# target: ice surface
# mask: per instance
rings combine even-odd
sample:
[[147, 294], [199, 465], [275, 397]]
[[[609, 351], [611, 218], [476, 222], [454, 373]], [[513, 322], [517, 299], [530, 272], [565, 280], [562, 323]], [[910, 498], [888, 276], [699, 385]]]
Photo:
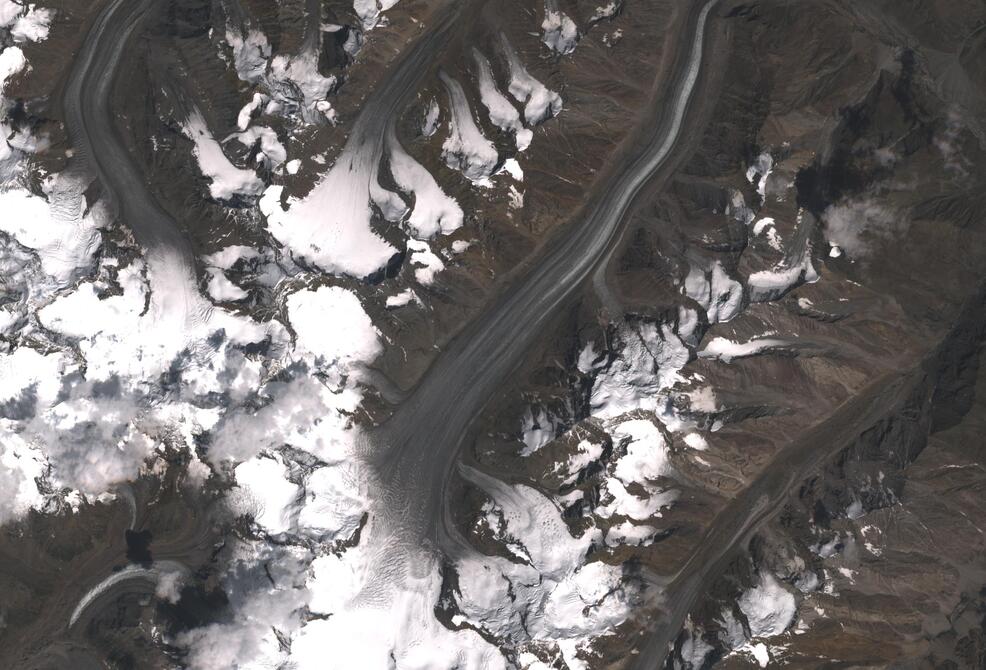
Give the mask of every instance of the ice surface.
[[755, 638], [780, 635], [790, 627], [796, 614], [796, 602], [794, 596], [782, 586], [772, 574], [764, 572], [760, 576], [760, 581], [756, 586], [744, 592], [739, 601], [739, 607], [748, 620], [751, 636]]
[[449, 96], [451, 107], [451, 118], [449, 124], [449, 135], [443, 145], [443, 157], [449, 166], [460, 171], [473, 182], [483, 182], [494, 173], [499, 159], [498, 153], [493, 144], [483, 136], [473, 117], [467, 98], [461, 84], [441, 71], [439, 75]]
[[432, 252], [430, 246], [426, 242], [415, 240], [408, 240], [408, 249], [410, 252], [410, 264], [414, 269], [414, 275], [417, 282], [425, 286], [429, 285], [433, 283], [437, 274], [445, 268], [444, 264], [438, 256]]
[[521, 121], [519, 112], [507, 98], [498, 89], [488, 60], [479, 50], [474, 48], [473, 55], [476, 66], [477, 76], [481, 99], [489, 114], [490, 121], [495, 125], [505, 131], [513, 133], [518, 151], [523, 151], [529, 146], [533, 136], [532, 131], [525, 129]]
[[381, 21], [381, 14], [396, 5], [399, 0], [354, 0], [353, 6], [356, 13], [360, 19], [365, 30], [369, 30], [375, 27]]
[[563, 55], [573, 53], [581, 35], [574, 21], [566, 14], [556, 9], [557, 2], [547, 1], [544, 21], [541, 26], [543, 31], [542, 42], [551, 49]]
[[334, 367], [347, 372], [354, 369], [357, 364], [370, 361], [383, 350], [379, 340], [379, 334], [354, 292], [338, 287], [323, 286], [313, 290], [304, 290], [291, 294], [286, 301], [290, 323], [296, 334], [296, 352], [311, 354], [321, 368]]
[[405, 290], [393, 296], [389, 296], [386, 300], [385, 306], [389, 309], [394, 309], [405, 306], [413, 302], [417, 301], [417, 295], [410, 289], [405, 289]]
[[743, 309], [743, 286], [729, 276], [719, 261], [716, 261], [708, 272], [697, 266], [692, 266], [683, 284], [684, 293], [696, 301], [705, 310], [710, 323], [728, 322]]
[[233, 165], [226, 156], [220, 144], [214, 139], [207, 126], [204, 118], [199, 111], [193, 109], [183, 127], [184, 134], [194, 142], [193, 152], [203, 175], [210, 179], [209, 191], [211, 196], [218, 200], [228, 200], [236, 196], [257, 197], [263, 192], [264, 185], [253, 170], [239, 168]]
[[503, 520], [502, 532], [515, 546], [514, 553], [524, 559], [523, 564], [476, 554], [460, 559], [455, 566], [460, 589], [456, 599], [464, 618], [490, 634], [520, 645], [530, 641], [552, 641], [568, 647], [573, 663], [575, 647], [608, 632], [628, 617], [634, 593], [622, 583], [622, 569], [597, 562], [585, 563], [585, 556], [590, 547], [600, 539], [598, 530], [591, 530], [579, 537], [573, 537], [561, 517], [559, 509], [540, 493], [523, 485], [509, 486], [471, 470], [466, 476], [491, 495]]
[[275, 535], [291, 530], [298, 512], [298, 504], [301, 493], [301, 488], [287, 479], [288, 472], [284, 465], [275, 458], [258, 456], [237, 466], [234, 471], [239, 493], [234, 495], [235, 506], [242, 513], [250, 513], [254, 521], [268, 534]]
[[236, 135], [237, 140], [245, 146], [250, 147], [259, 142], [261, 153], [258, 160], [262, 158], [270, 169], [276, 168], [286, 160], [287, 153], [274, 130], [265, 126], [254, 126]]
[[260, 203], [261, 209], [267, 218], [268, 228], [272, 235], [289, 249], [295, 257], [329, 272], [364, 277], [384, 267], [397, 250], [370, 229], [373, 210], [371, 204], [371, 188], [378, 188], [376, 180], [379, 155], [359, 148], [359, 142], [354, 142], [354, 148], [347, 145], [330, 170], [303, 199], [289, 198], [285, 208], [281, 203], [282, 186], [269, 186]]
[[500, 38], [501, 50], [508, 64], [510, 76], [509, 89], [510, 94], [518, 101], [525, 104], [524, 115], [528, 124], [536, 125], [558, 114], [562, 108], [562, 100], [559, 94], [550, 90], [531, 75], [521, 61], [505, 34], [501, 33]]
[[770, 349], [791, 344], [787, 341], [776, 338], [765, 337], [755, 338], [743, 343], [735, 342], [723, 337], [715, 337], [707, 343], [705, 347], [698, 353], [699, 357], [718, 359], [726, 363], [730, 363], [735, 359], [756, 355]]
[[56, 12], [51, 9], [37, 7], [33, 4], [29, 4], [22, 9], [23, 13], [14, 20], [11, 25], [2, 23], [10, 18], [11, 10], [9, 5], [0, 7], [0, 25], [9, 25], [11, 35], [15, 43], [38, 42], [47, 39], [51, 23]]
[[431, 238], [438, 234], [448, 234], [462, 226], [464, 216], [462, 209], [454, 199], [445, 194], [433, 176], [406, 152], [393, 131], [388, 134], [387, 144], [390, 154], [390, 169], [396, 183], [401, 190], [414, 195], [414, 202], [410, 215], [404, 223], [416, 238], [424, 240]]

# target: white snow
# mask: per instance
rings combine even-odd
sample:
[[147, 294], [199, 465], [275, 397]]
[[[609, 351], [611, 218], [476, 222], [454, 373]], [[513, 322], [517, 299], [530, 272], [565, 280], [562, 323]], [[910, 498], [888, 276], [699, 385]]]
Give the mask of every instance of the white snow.
[[518, 182], [522, 182], [524, 177], [524, 173], [522, 168], [516, 158], [509, 158], [504, 161], [501, 171], [506, 172], [510, 175], [512, 179]]
[[405, 289], [405, 290], [393, 296], [389, 296], [386, 300], [385, 306], [389, 309], [396, 309], [407, 305], [413, 302], [417, 301], [417, 295], [410, 289]]
[[88, 267], [100, 242], [98, 230], [101, 226], [93, 211], [88, 211], [83, 193], [87, 185], [80, 179], [54, 175], [43, 183], [48, 202], [24, 190], [17, 189], [0, 192], [0, 208], [5, 213], [0, 219], [0, 230], [13, 236], [20, 244], [37, 253], [42, 269], [60, 285], [66, 285], [77, 275], [79, 270]]
[[574, 51], [580, 37], [578, 29], [573, 20], [566, 14], [557, 9], [557, 0], [547, 0], [545, 16], [541, 26], [543, 31], [542, 42], [551, 49], [562, 55], [568, 55]]
[[436, 132], [439, 124], [439, 118], [440, 110], [436, 99], [431, 99], [428, 104], [425, 114], [422, 120], [421, 131], [423, 136], [430, 137]]
[[765, 643], [759, 642], [751, 646], [751, 652], [758, 664], [762, 668], [766, 668], [770, 660], [768, 649]]
[[[564, 475], [563, 484], [568, 485], [574, 483], [582, 472], [593, 463], [599, 460], [603, 453], [603, 443], [583, 439], [578, 442], [575, 453], [571, 454], [566, 462], [555, 463], [555, 472]], [[531, 444], [525, 439], [525, 442], [530, 449]]]
[[[646, 521], [665, 507], [671, 505], [678, 495], [674, 492], [665, 490], [652, 484], [653, 479], [671, 474], [667, 459], [667, 446], [662, 434], [655, 424], [648, 420], [633, 419], [615, 424], [611, 431], [614, 441], [625, 445], [625, 452], [616, 462], [612, 470], [612, 478], [605, 480], [600, 506], [594, 512], [602, 518], [609, 518], [615, 515], [638, 521]], [[644, 493], [644, 497], [631, 493], [627, 488], [633, 485]]]
[[488, 59], [477, 49], [473, 48], [472, 52], [476, 65], [477, 77], [481, 99], [489, 114], [490, 121], [502, 130], [513, 133], [518, 151], [523, 151], [530, 145], [534, 132], [524, 128], [518, 111], [508, 99], [498, 90]]
[[500, 42], [502, 52], [507, 61], [510, 73], [509, 92], [518, 101], [525, 104], [524, 115], [528, 124], [537, 125], [552, 117], [556, 116], [562, 109], [562, 98], [555, 92], [550, 90], [528, 72], [510, 43], [505, 34], [501, 33]]
[[464, 252], [469, 249], [472, 245], [471, 241], [463, 240], [454, 240], [451, 245], [451, 249], [453, 253], [460, 254]]
[[429, 239], [438, 234], [448, 234], [462, 226], [464, 216], [462, 209], [455, 200], [444, 193], [433, 176], [406, 152], [392, 129], [388, 134], [387, 144], [390, 154], [390, 168], [396, 184], [403, 191], [414, 195], [414, 203], [410, 214], [404, 223], [417, 239]]
[[0, 53], [0, 94], [5, 91], [8, 80], [14, 75], [19, 73], [25, 69], [28, 65], [22, 49], [15, 46], [4, 48]]
[[657, 410], [660, 403], [659, 393], [680, 379], [678, 372], [690, 358], [690, 352], [674, 332], [671, 326], [666, 324], [639, 323], [634, 326], [624, 327], [620, 334], [621, 349], [620, 355], [598, 374], [591, 393], [592, 415], [602, 419], [612, 418], [635, 409]]
[[[182, 434], [190, 436], [203, 422], [210, 426], [216, 417], [180, 402], [161, 405], [148, 414], [145, 394], [166, 371], [180, 375], [182, 394], [192, 396], [219, 391], [227, 374], [241, 364], [235, 347], [259, 342], [277, 330], [216, 310], [195, 291], [194, 280], [178, 258], [163, 254], [149, 256], [145, 263], [137, 259], [117, 271], [122, 294], [100, 298], [101, 282], [85, 281], [38, 311], [38, 322], [74, 342], [75, 350], [86, 360], [85, 378], [66, 370], [64, 376], [67, 392], [52, 404], [42, 402], [35, 417], [24, 425], [23, 436], [44, 445], [57, 480], [91, 494], [98, 494], [114, 483], [132, 477], [150, 454], [157, 425], [183, 421]], [[103, 393], [93, 393], [94, 383], [111, 389]]]
[[[22, 516], [31, 508], [39, 508], [44, 504], [45, 496], [39, 488], [38, 483], [43, 477], [47, 468], [46, 458], [40, 449], [29, 444], [12, 431], [11, 422], [7, 420], [0, 420], [0, 524]], [[0, 361], [0, 371], [4, 367]]]
[[204, 257], [203, 259], [205, 263], [213, 267], [225, 270], [231, 269], [241, 258], [247, 260], [259, 257], [259, 252], [253, 248], [243, 245], [231, 245], [223, 248], [218, 251]]
[[591, 529], [578, 538], [572, 537], [555, 504], [534, 490], [523, 485], [509, 486], [472, 470], [466, 470], [465, 476], [492, 496], [502, 520], [502, 537], [509, 540], [515, 554], [524, 561], [519, 564], [500, 558], [474, 554], [462, 558], [455, 564], [460, 590], [456, 597], [461, 612], [470, 623], [494, 635], [505, 637], [516, 644], [531, 641], [554, 641], [568, 651], [566, 658], [570, 665], [576, 661], [574, 654], [577, 647], [610, 630], [629, 616], [632, 590], [622, 583], [622, 569], [597, 562], [583, 563], [590, 545], [599, 541], [599, 531]]
[[[314, 49], [306, 49], [296, 56], [277, 55], [270, 62], [270, 80], [268, 84], [275, 96], [281, 99], [300, 103], [309, 114], [316, 112], [332, 120], [334, 116], [331, 106], [325, 99], [336, 86], [337, 81], [334, 76], [324, 77], [318, 71], [319, 52]], [[285, 91], [285, 83], [303, 93], [300, 101], [295, 100], [293, 92]]]
[[210, 179], [209, 191], [211, 196], [218, 200], [228, 200], [236, 196], [256, 197], [263, 193], [264, 185], [253, 170], [238, 168], [231, 163], [223, 151], [221, 146], [213, 137], [209, 131], [204, 118], [198, 110], [193, 110], [183, 127], [183, 132], [194, 144], [193, 152], [203, 175]]
[[230, 601], [230, 618], [184, 631], [168, 642], [189, 651], [182, 665], [192, 670], [227, 670], [231, 668], [250, 669], [282, 667], [288, 659], [282, 641], [298, 633], [301, 626], [301, 614], [312, 596], [306, 587], [306, 568], [311, 559], [308, 550], [289, 546], [278, 546], [260, 542], [233, 541], [234, 555], [221, 584]]
[[249, 126], [252, 115], [265, 101], [264, 97], [261, 93], [257, 92], [253, 94], [253, 99], [242, 108], [238, 115], [237, 125], [240, 131], [245, 131]]
[[683, 439], [684, 441], [689, 447], [698, 451], [704, 451], [708, 449], [708, 443], [702, 435], [696, 432], [692, 432], [685, 435]]
[[354, 293], [339, 287], [322, 286], [314, 290], [303, 290], [291, 294], [286, 301], [290, 323], [296, 334], [296, 352], [311, 354], [322, 368], [337, 367], [347, 371], [362, 362], [368, 362], [382, 351], [378, 332]]
[[299, 119], [307, 123], [336, 122], [336, 113], [327, 97], [335, 88], [338, 82], [334, 76], [324, 76], [318, 71], [319, 52], [317, 43], [308, 44], [298, 53], [273, 55], [273, 50], [265, 35], [251, 28], [244, 35], [229, 27], [226, 32], [226, 40], [232, 49], [234, 66], [240, 79], [263, 89], [255, 92], [253, 101], [241, 110], [238, 119], [240, 130], [245, 130], [255, 109], [264, 103], [264, 113], [271, 115], [283, 114], [295, 120]]
[[698, 303], [705, 310], [710, 323], [728, 322], [743, 309], [743, 288], [739, 282], [730, 278], [719, 261], [716, 261], [708, 272], [697, 266], [691, 267], [683, 285], [683, 292]]
[[112, 586], [131, 579], [141, 578], [154, 580], [158, 584], [158, 588], [162, 588], [162, 581], [164, 581], [163, 590], [165, 597], [170, 596], [168, 592], [175, 582], [175, 573], [181, 575], [187, 570], [181, 564], [171, 561], [158, 561], [148, 568], [137, 565], [129, 565], [120, 570], [116, 571], [85, 593], [74, 609], [69, 619], [69, 627], [73, 626], [87, 607], [101, 595], [109, 590]]
[[207, 285], [207, 290], [210, 297], [219, 302], [238, 301], [248, 297], [248, 293], [228, 279], [223, 271], [217, 268], [208, 268], [207, 273], [209, 277]]
[[[9, 30], [15, 43], [38, 42], [45, 40], [48, 36], [51, 22], [54, 18], [55, 10], [37, 7], [33, 4], [25, 5], [26, 11], [14, 21]], [[0, 9], [0, 18], [8, 18], [12, 9], [8, 6]]]
[[226, 40], [233, 50], [234, 66], [241, 80], [251, 83], [255, 83], [261, 80], [267, 68], [267, 62], [271, 54], [271, 47], [265, 35], [259, 31], [249, 30], [245, 36], [230, 30], [226, 31]]
[[298, 511], [298, 503], [301, 493], [301, 488], [287, 479], [288, 472], [284, 465], [274, 458], [258, 456], [237, 466], [234, 471], [237, 484], [243, 494], [238, 498], [234, 498], [236, 506], [241, 513], [250, 513], [256, 523], [268, 534], [275, 535], [291, 530]]
[[521, 434], [525, 447], [519, 454], [523, 457], [531, 455], [553, 440], [555, 436], [555, 425], [550, 420], [546, 412], [541, 408], [537, 408], [536, 412], [528, 406], [522, 419]]
[[439, 76], [444, 85], [449, 96], [451, 107], [451, 118], [449, 124], [449, 134], [443, 145], [443, 157], [449, 167], [461, 171], [466, 178], [477, 183], [483, 183], [493, 174], [499, 159], [498, 153], [493, 144], [483, 136], [473, 117], [466, 95], [460, 84], [442, 71]]
[[589, 20], [590, 25], [596, 23], [604, 19], [610, 19], [616, 16], [623, 4], [623, 0], [611, 0], [607, 5], [597, 6]]
[[755, 638], [779, 635], [786, 631], [793, 622], [796, 614], [796, 603], [794, 595], [784, 588], [772, 574], [765, 572], [760, 575], [759, 583], [754, 587], [744, 592], [738, 602], [740, 609], [748, 620], [751, 636]]
[[418, 567], [413, 574], [405, 574], [400, 582], [368, 601], [356, 601], [372, 579], [373, 551], [360, 546], [346, 551], [342, 556], [328, 555], [316, 559], [308, 587], [312, 593], [311, 610], [321, 617], [307, 622], [292, 640], [290, 651], [290, 667], [300, 670], [321, 670], [327, 667], [344, 668], [378, 668], [397, 667], [412, 670], [455, 670], [461, 668], [481, 670], [505, 670], [506, 663], [499, 651], [471, 630], [451, 631], [436, 620], [434, 611], [440, 595], [442, 581], [436, 561], [419, 550], [408, 548], [405, 560], [414, 560]]
[[616, 477], [626, 484], [645, 482], [670, 473], [667, 461], [667, 445], [658, 427], [649, 420], [634, 419], [617, 424], [611, 433], [615, 440], [629, 440], [625, 455], [618, 460], [614, 473]]
[[812, 283], [818, 280], [819, 276], [812, 265], [810, 254], [806, 250], [800, 259], [794, 262], [784, 261], [770, 270], [764, 270], [751, 274], [746, 281], [750, 292], [750, 300], [754, 302], [763, 302], [775, 300], [781, 297], [791, 289], [803, 283]]
[[415, 240], [408, 240], [408, 248], [411, 253], [409, 259], [410, 264], [414, 271], [414, 275], [417, 282], [425, 286], [432, 284], [437, 274], [445, 267], [439, 256], [433, 253], [427, 242]]
[[260, 202], [260, 206], [267, 219], [268, 229], [277, 240], [288, 248], [296, 258], [315, 265], [327, 272], [364, 277], [382, 268], [398, 251], [372, 231], [370, 224], [373, 212], [371, 205], [371, 191], [381, 190], [377, 183], [378, 153], [361, 149], [359, 140], [355, 132], [330, 170], [303, 199], [289, 198], [286, 209], [280, 202], [283, 186], [269, 186]]
[[15, 20], [24, 8], [23, 6], [15, 3], [11, 0], [0, 0], [0, 27], [7, 28], [12, 25]]
[[628, 520], [609, 528], [606, 533], [605, 542], [608, 547], [629, 546], [649, 546], [653, 541], [654, 536], [657, 534], [657, 529], [651, 526], [642, 524], [635, 524]]
[[755, 185], [762, 201], [765, 197], [766, 193], [767, 182], [774, 166], [773, 158], [769, 152], [762, 152], [756, 159], [753, 164], [748, 167], [746, 174], [747, 179], [750, 183]]
[[311, 473], [305, 483], [305, 501], [298, 518], [298, 524], [301, 532], [322, 541], [331, 542], [350, 539], [357, 530], [370, 503], [365, 495], [357, 466], [352, 461], [340, 460], [327, 467], [320, 468]]
[[736, 359], [755, 355], [774, 348], [788, 345], [791, 343], [781, 339], [766, 337], [754, 338], [744, 343], [735, 342], [723, 337], [715, 337], [697, 354], [702, 358], [714, 358], [729, 363]]
[[381, 19], [381, 14], [396, 5], [399, 0], [354, 0], [353, 6], [355, 12], [361, 21], [365, 30], [370, 30], [380, 23]]
[[259, 141], [261, 154], [258, 159], [263, 158], [268, 166], [273, 169], [283, 163], [287, 157], [287, 153], [274, 130], [265, 126], [254, 126], [235, 136], [240, 143], [250, 148]]

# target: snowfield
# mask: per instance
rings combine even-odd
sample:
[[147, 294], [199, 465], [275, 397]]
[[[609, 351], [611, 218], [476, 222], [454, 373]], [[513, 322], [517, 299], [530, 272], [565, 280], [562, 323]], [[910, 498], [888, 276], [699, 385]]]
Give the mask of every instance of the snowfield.
[[289, 198], [286, 206], [281, 203], [282, 186], [269, 186], [261, 201], [261, 208], [266, 217], [270, 233], [300, 261], [311, 264], [327, 272], [362, 277], [371, 274], [386, 265], [397, 250], [375, 233], [370, 226], [373, 211], [371, 189], [378, 189], [375, 167], [380, 157], [355, 150], [344, 150], [330, 170], [305, 198]]
[[193, 153], [197, 159], [200, 171], [210, 180], [209, 191], [211, 196], [218, 200], [231, 200], [234, 196], [255, 197], [262, 193], [264, 186], [253, 170], [239, 168], [233, 165], [226, 156], [220, 144], [213, 138], [202, 115], [196, 110], [191, 113], [183, 128], [184, 133], [194, 144]]

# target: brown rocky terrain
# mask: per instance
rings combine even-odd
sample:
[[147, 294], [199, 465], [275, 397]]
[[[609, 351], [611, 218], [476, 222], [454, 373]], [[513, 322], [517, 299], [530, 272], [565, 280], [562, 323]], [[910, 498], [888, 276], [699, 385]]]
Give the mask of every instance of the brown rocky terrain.
[[[600, 531], [586, 559], [621, 567], [640, 591], [633, 615], [579, 655], [587, 667], [982, 667], [986, 661], [986, 568], [982, 450], [986, 403], [982, 345], [986, 324], [986, 201], [986, 8], [971, 0], [731, 1], [712, 10], [701, 77], [672, 155], [649, 180], [594, 274], [568, 297], [470, 429], [461, 461], [509, 484], [529, 485], [556, 502], [572, 535]], [[417, 282], [403, 233], [375, 209], [373, 228], [399, 250], [385, 270], [367, 277], [325, 276], [279, 250], [254, 199], [211, 199], [182, 124], [192, 108], [200, 110], [216, 139], [230, 138], [252, 93], [229, 64], [228, 25], [261, 29], [276, 53], [299, 54], [318, 33], [318, 73], [338, 78], [331, 99], [336, 121], [305, 123], [261, 110], [254, 118], [279, 134], [300, 169], [256, 167], [259, 178], [304, 197], [351, 138], [366, 102], [446, 9], [441, 3], [405, 0], [365, 33], [349, 2], [176, 0], [155, 5], [142, 25], [113, 92], [118, 130], [154, 196], [201, 258], [233, 243], [267, 251], [283, 271], [269, 282], [257, 266], [236, 266], [249, 297], [227, 307], [267, 322], [284, 310], [283, 295], [299, 286], [342, 286], [358, 294], [387, 345], [372, 366], [374, 388], [353, 418], [363, 426], [382, 424], [467, 325], [524, 277], [625, 170], [646, 131], [663, 119], [694, 10], [692, 3], [627, 0], [613, 16], [593, 21], [595, 2], [561, 2], [582, 31], [575, 57], [550, 52], [536, 33], [545, 5], [524, 0], [461, 2], [455, 24], [394, 121], [400, 143], [465, 211], [464, 226], [434, 244], [446, 267], [431, 286]], [[185, 658], [163, 639], [226, 618], [227, 598], [218, 585], [232, 538], [256, 538], [256, 531], [220, 504], [228, 484], [215, 477], [203, 491], [185, 484], [186, 458], [168, 451], [169, 466], [147, 473], [114, 500], [31, 515], [3, 527], [0, 546], [0, 662], [16, 668], [166, 668]], [[463, 83], [472, 110], [482, 109], [471, 49], [487, 54], [497, 80], [507, 80], [499, 35], [505, 34], [531, 74], [565, 101], [559, 115], [532, 127], [535, 139], [528, 153], [477, 110], [477, 122], [503, 161], [516, 158], [525, 176], [514, 184], [501, 172], [479, 187], [442, 159], [442, 139], [449, 121], [440, 71]], [[59, 99], [72, 59], [102, 3], [51, 2], [58, 18], [47, 41], [24, 48], [33, 69], [5, 90], [22, 107], [21, 122], [53, 140], [32, 167], [53, 173], [76, 165]], [[99, 577], [153, 561], [179, 560], [196, 576], [177, 605], [151, 599], [146, 584], [124, 590], [71, 626], [66, 625], [81, 596]], [[616, 418], [650, 425], [667, 448], [663, 472], [624, 487], [639, 501], [671, 496], [646, 514], [613, 508], [612, 480], [634, 444], [615, 428]], [[480, 554], [518, 560], [487, 519], [495, 498], [466, 476], [455, 476], [446, 495], [454, 526]], [[449, 563], [437, 615], [447, 628], [457, 627], [457, 575]], [[768, 626], [749, 603], [767, 575], [774, 581]], [[405, 288], [414, 290], [421, 309], [390, 309], [386, 297]], [[223, 143], [238, 164], [256, 165], [261, 147]], [[549, 645], [524, 647], [548, 667], [568, 667]], [[429, 137], [421, 128], [432, 100], [441, 101], [438, 136]], [[628, 372], [639, 342], [650, 357], [647, 380]], [[135, 246], [119, 224], [101, 233], [122, 248]], [[587, 443], [600, 447], [592, 461], [567, 469]], [[609, 540], [628, 529], [653, 531], [641, 542]], [[364, 42], [355, 56], [344, 47], [356, 34]], [[735, 526], [737, 542], [721, 542], [724, 526]], [[98, 180], [86, 192], [91, 203], [102, 195]], [[395, 180], [385, 159], [380, 183]], [[480, 627], [484, 640], [510, 646]], [[519, 207], [507, 184], [524, 194]]]

